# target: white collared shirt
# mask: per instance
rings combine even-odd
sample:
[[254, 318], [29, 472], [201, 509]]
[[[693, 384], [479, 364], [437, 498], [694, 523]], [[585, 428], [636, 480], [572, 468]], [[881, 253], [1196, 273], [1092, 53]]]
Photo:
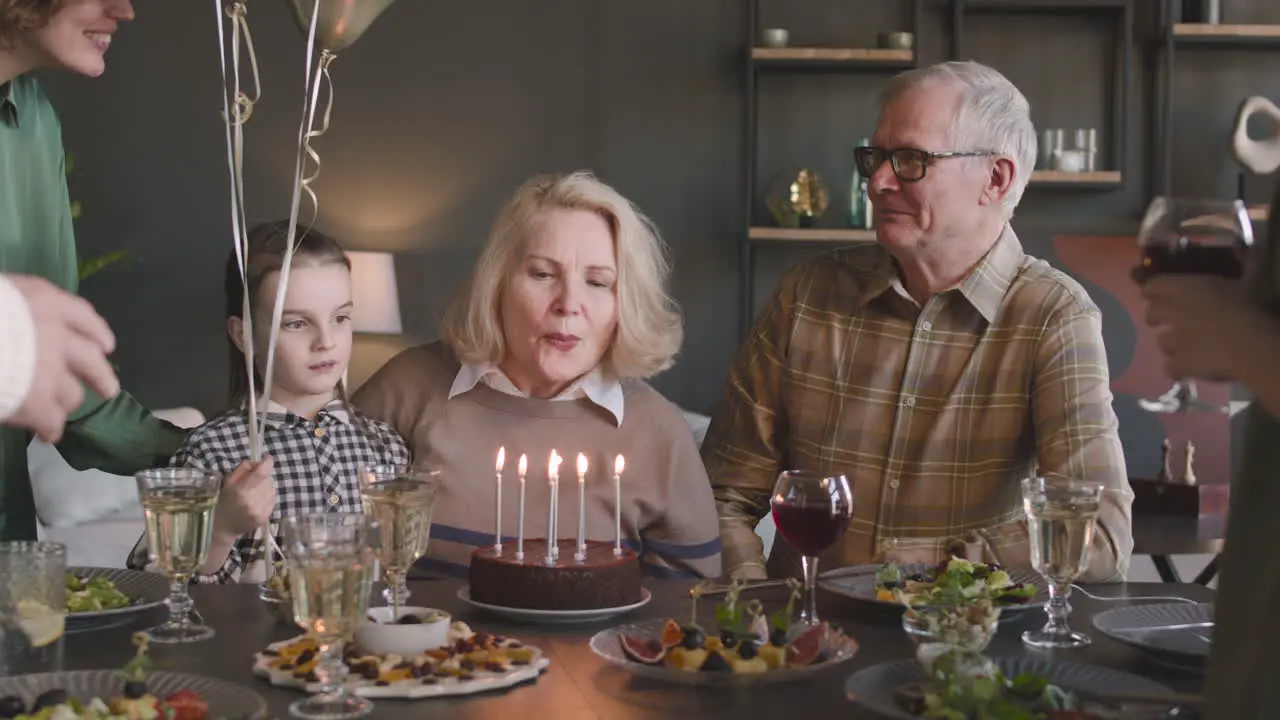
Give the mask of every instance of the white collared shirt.
[[[614, 377], [603, 372], [598, 367], [573, 382], [549, 401], [575, 400], [584, 397], [610, 413], [619, 427], [622, 423], [624, 412], [624, 393], [620, 382]], [[518, 389], [501, 369], [490, 363], [479, 364], [463, 363], [450, 388], [449, 399], [468, 391], [481, 382], [494, 390], [520, 397], [529, 397], [526, 393]]]

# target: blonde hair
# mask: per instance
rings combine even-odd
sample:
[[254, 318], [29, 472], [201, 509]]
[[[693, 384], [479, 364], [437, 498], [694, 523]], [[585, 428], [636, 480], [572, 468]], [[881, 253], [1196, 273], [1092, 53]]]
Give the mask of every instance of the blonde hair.
[[536, 222], [548, 211], [559, 209], [592, 211], [606, 220], [612, 231], [618, 268], [616, 286], [618, 322], [616, 332], [601, 362], [618, 378], [648, 378], [670, 367], [683, 341], [682, 317], [666, 288], [670, 270], [665, 246], [655, 225], [630, 201], [586, 170], [569, 174], [536, 176], [522, 183], [497, 216], [486, 244], [468, 280], [446, 309], [441, 334], [460, 362], [501, 363], [507, 350], [500, 317], [500, 296], [522, 258], [522, 251]]

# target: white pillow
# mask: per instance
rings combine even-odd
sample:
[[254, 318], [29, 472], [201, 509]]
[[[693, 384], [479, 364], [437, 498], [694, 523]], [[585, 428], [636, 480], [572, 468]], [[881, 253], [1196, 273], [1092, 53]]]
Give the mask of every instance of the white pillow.
[[[96, 470], [78, 471], [68, 465], [54, 447], [35, 439], [28, 448], [28, 467], [31, 480], [37, 516], [43, 526], [53, 528], [69, 527], [98, 520], [139, 504], [136, 483], [133, 477], [115, 475]], [[204, 416], [192, 407], [154, 411], [155, 416], [184, 428], [196, 427], [204, 422]]]

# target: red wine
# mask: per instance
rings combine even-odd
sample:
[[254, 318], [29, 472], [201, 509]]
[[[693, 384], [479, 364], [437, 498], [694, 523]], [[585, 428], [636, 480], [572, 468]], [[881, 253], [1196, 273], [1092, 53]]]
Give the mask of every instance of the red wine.
[[790, 545], [802, 554], [808, 556], [818, 556], [843, 536], [850, 522], [851, 510], [846, 507], [843, 512], [828, 505], [799, 506], [785, 503], [772, 503], [772, 513], [777, 530]]
[[1178, 248], [1157, 245], [1143, 248], [1141, 265], [1151, 274], [1181, 274], [1212, 275], [1227, 278], [1239, 278], [1243, 276], [1243, 258], [1240, 248], [1222, 245], [1214, 246], [1188, 245]]

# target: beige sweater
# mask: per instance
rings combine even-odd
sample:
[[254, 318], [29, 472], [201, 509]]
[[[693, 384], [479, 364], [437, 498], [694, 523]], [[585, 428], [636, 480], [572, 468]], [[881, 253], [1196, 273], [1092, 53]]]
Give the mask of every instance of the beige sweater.
[[407, 440], [415, 462], [439, 467], [443, 479], [434, 510], [430, 547], [418, 568], [463, 577], [475, 548], [492, 546], [495, 538], [496, 459], [500, 446], [505, 448], [502, 496], [502, 532], [505, 543], [516, 543], [519, 512], [518, 459], [523, 452], [529, 458], [525, 489], [524, 538], [546, 538], [550, 494], [548, 462], [552, 448], [560, 455], [559, 539], [577, 538], [579, 501], [576, 459], [579, 452], [586, 454], [589, 466], [585, 481], [585, 538], [612, 542], [615, 536], [613, 467], [616, 454], [624, 455], [626, 468], [621, 478], [623, 543], [639, 551], [646, 574], [658, 577], [718, 576], [721, 572], [719, 525], [709, 482], [692, 435], [679, 410], [643, 381], [624, 381], [626, 412], [620, 427], [606, 411], [586, 400], [552, 401], [511, 396], [482, 384], [449, 400], [448, 392], [460, 365], [445, 345], [436, 343], [407, 350], [391, 360], [354, 395], [353, 403], [367, 415], [387, 422]]

